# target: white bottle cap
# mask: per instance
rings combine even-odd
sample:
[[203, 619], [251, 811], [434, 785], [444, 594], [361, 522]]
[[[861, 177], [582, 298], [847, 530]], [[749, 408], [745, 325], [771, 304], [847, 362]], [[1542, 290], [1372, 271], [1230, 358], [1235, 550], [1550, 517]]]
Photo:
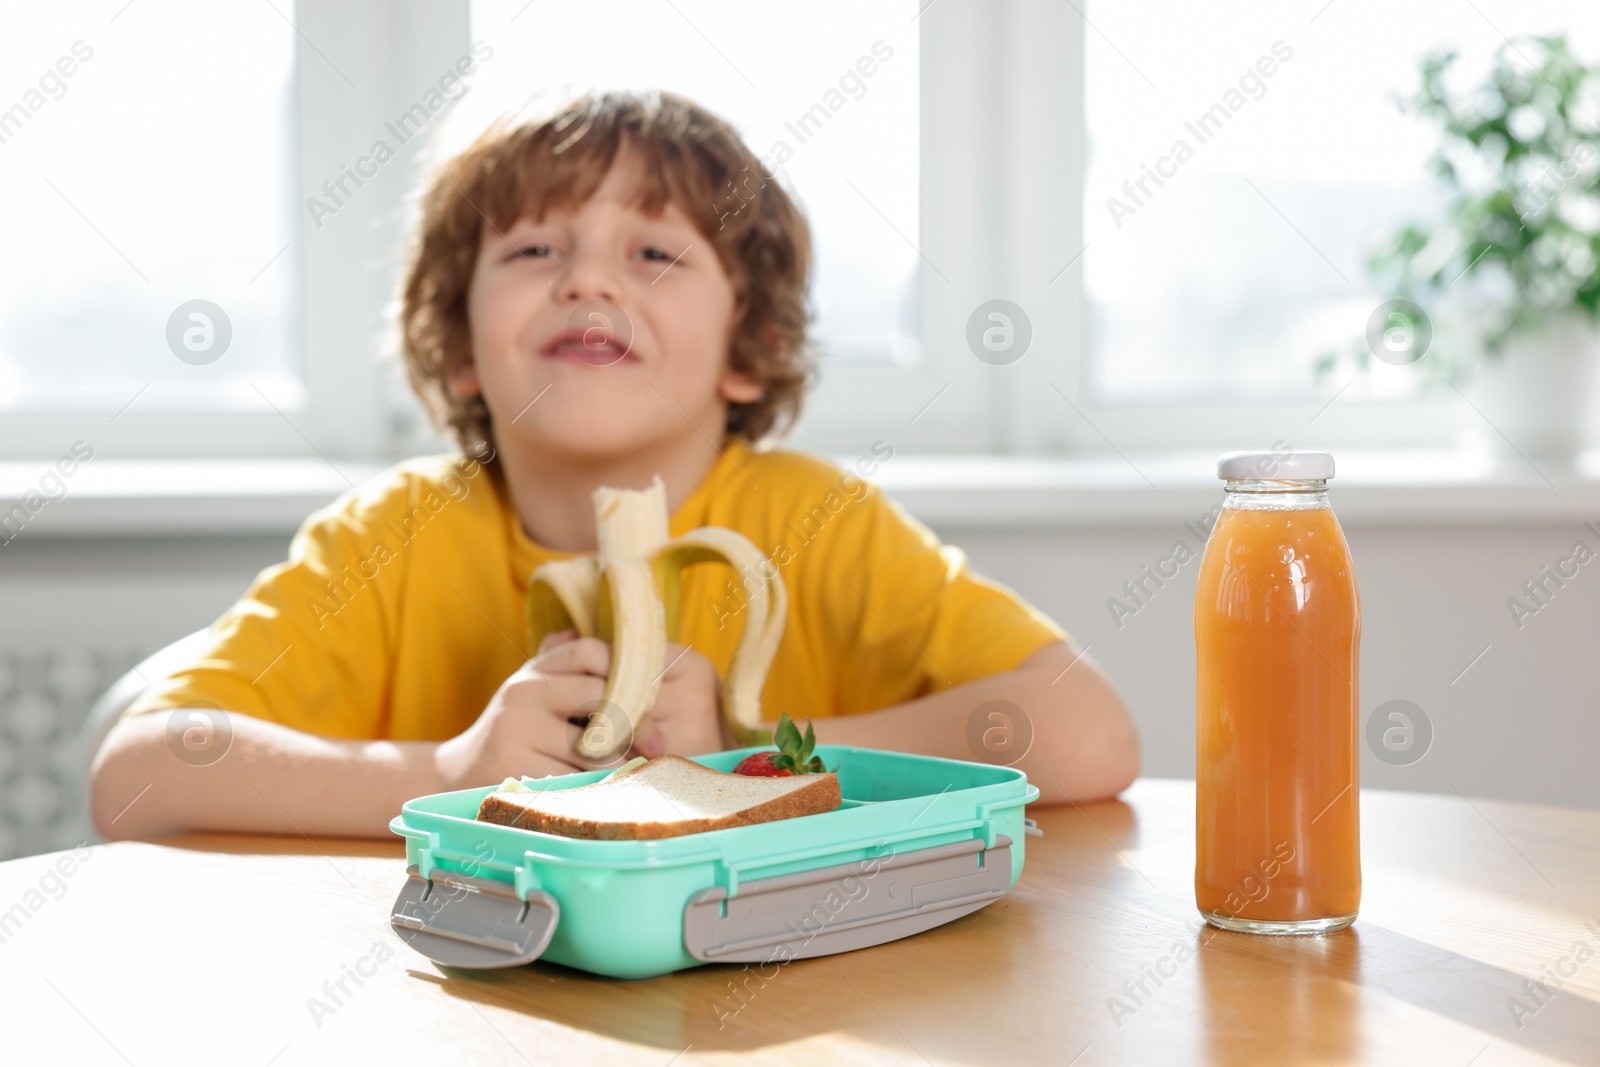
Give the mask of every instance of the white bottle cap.
[[1322, 451], [1236, 451], [1223, 454], [1218, 461], [1218, 477], [1227, 480], [1305, 480], [1326, 479], [1334, 477], [1334, 460], [1330, 453]]

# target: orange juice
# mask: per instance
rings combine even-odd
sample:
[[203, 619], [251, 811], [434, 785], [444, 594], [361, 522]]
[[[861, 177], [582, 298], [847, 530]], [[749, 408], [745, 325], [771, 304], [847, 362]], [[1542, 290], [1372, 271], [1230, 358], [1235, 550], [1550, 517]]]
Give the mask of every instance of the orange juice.
[[1257, 933], [1318, 933], [1340, 928], [1355, 919], [1360, 897], [1358, 790], [1358, 700], [1359, 602], [1349, 549], [1327, 500], [1325, 478], [1332, 476], [1332, 458], [1325, 453], [1225, 455], [1218, 472], [1229, 479], [1224, 505], [1201, 560], [1195, 609], [1197, 657], [1197, 726], [1196, 901], [1207, 921], [1219, 927]]

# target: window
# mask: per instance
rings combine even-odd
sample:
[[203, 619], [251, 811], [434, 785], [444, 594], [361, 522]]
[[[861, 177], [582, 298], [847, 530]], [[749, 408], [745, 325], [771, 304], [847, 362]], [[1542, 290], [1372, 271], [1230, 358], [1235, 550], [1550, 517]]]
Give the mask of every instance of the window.
[[[234, 10], [196, 3], [34, 13], [0, 44], [5, 69], [49, 74], [36, 108], [30, 82], [13, 83], [24, 108], [0, 126], [0, 185], [18, 204], [0, 274], [0, 452], [50, 454], [87, 435], [102, 456], [277, 455], [375, 461], [434, 446], [394, 364], [393, 302], [412, 220], [411, 199], [428, 164], [506, 107], [595, 87], [657, 85], [689, 93], [729, 116], [798, 194], [815, 228], [815, 304], [827, 372], [807, 427], [813, 447], [851, 448], [880, 434], [874, 418], [890, 402], [906, 422], [942, 390], [950, 394], [914, 428], [934, 441], [975, 414], [986, 438], [983, 389], [952, 389], [951, 354], [925, 345], [928, 280], [922, 23], [914, 0], [758, 10], [720, 0], [559, 6], [516, 2], [357, 6], [326, 0], [282, 0]], [[398, 140], [387, 132], [477, 41], [495, 50], [466, 81], [469, 91], [417, 135]], [[397, 151], [363, 185], [334, 202], [324, 193], [383, 138]], [[81, 40], [92, 53], [59, 79], [48, 71]], [[229, 347], [213, 360], [207, 347], [226, 331]]]
[[[0, 273], [0, 452], [51, 455], [81, 436], [107, 456], [281, 456], [381, 461], [432, 443], [393, 363], [393, 301], [424, 168], [503, 111], [596, 88], [657, 86], [682, 92], [729, 116], [799, 198], [814, 228], [821, 377], [795, 441], [804, 448], [852, 454], [881, 438], [908, 452], [1109, 453], [1184, 447], [1448, 445], [1457, 425], [1449, 403], [1415, 396], [1408, 368], [1383, 365], [1350, 386], [1311, 377], [1316, 355], [1356, 336], [1381, 296], [1361, 270], [1368, 241], [1397, 220], [1428, 213], [1427, 129], [1396, 111], [1388, 94], [1412, 88], [1419, 54], [1452, 43], [1481, 67], [1506, 35], [1579, 25], [1577, 0], [1552, 0], [1486, 16], [1441, 1], [1397, 11], [1359, 0], [1294, 11], [1259, 0], [1159, 9], [1106, 5], [890, 2], [763, 6], [717, 0], [569, 5], [483, 0], [411, 6], [280, 0], [256, 5], [136, 4], [89, 17], [73, 9], [32, 11], [0, 43], [1, 69], [21, 73], [0, 90], [0, 183], [13, 205]], [[479, 44], [485, 49], [465, 92], [328, 211], [325, 190]], [[1022, 310], [1029, 346], [1019, 359], [988, 359], [980, 347], [996, 299]], [[195, 299], [222, 307], [232, 335], [221, 359], [199, 358], [221, 325]], [[1572, 33], [1579, 55], [1600, 55], [1600, 33]], [[1219, 119], [1213, 107], [1235, 89], [1243, 102]]]
[[0, 195], [8, 205], [4, 256], [0, 264], [0, 413], [92, 412], [109, 418], [136, 399], [141, 414], [271, 410], [262, 392], [288, 408], [304, 405], [299, 320], [299, 258], [288, 254], [297, 223], [294, 29], [268, 5], [216, 5], [195, 1], [137, 6], [91, 20], [73, 7], [40, 5], [16, 9], [0, 42], [0, 110]]
[[[1219, 5], [1169, 5], [1162, 13], [1162, 33], [1147, 32], [1148, 11], [1124, 5], [1092, 4], [1085, 39], [1084, 237], [1084, 386], [1087, 399], [1099, 406], [1239, 407], [1317, 410], [1347, 380], [1315, 380], [1315, 358], [1360, 338], [1372, 310], [1389, 296], [1368, 279], [1363, 266], [1375, 240], [1404, 221], [1439, 214], [1426, 162], [1436, 143], [1431, 125], [1400, 112], [1394, 100], [1415, 93], [1420, 56], [1446, 46], [1462, 52], [1459, 75], [1476, 80], [1506, 36], [1581, 26], [1586, 8], [1573, 1], [1504, 7], [1487, 14], [1452, 2], [1380, 6], [1361, 2], [1293, 8], [1250, 0]], [[1400, 422], [1395, 404], [1416, 399], [1415, 370], [1374, 361], [1370, 375], [1350, 381], [1340, 406], [1390, 400], [1391, 415], [1364, 421], [1360, 436], [1380, 444]], [[1573, 35], [1578, 54], [1594, 58], [1600, 39]], [[1443, 443], [1449, 425], [1420, 434]], [[1202, 427], [1189, 427], [1197, 441], [1211, 436]]]

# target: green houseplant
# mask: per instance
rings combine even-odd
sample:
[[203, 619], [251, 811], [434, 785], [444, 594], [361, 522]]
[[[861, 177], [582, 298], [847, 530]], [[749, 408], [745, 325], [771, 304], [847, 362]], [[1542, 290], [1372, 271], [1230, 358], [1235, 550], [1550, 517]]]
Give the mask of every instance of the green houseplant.
[[[1574, 58], [1563, 35], [1510, 40], [1498, 50], [1486, 79], [1466, 92], [1452, 92], [1445, 83], [1458, 54], [1438, 51], [1420, 60], [1420, 89], [1400, 107], [1437, 125], [1441, 139], [1429, 162], [1444, 207], [1437, 223], [1409, 222], [1382, 241], [1368, 259], [1369, 275], [1394, 297], [1411, 301], [1435, 317], [1451, 314], [1450, 306], [1469, 308], [1476, 344], [1435, 345], [1418, 363], [1424, 389], [1463, 384], [1492, 365], [1520, 362], [1514, 349], [1553, 333], [1560, 348], [1580, 347], [1600, 319], [1600, 177], [1600, 72]], [[1366, 370], [1374, 353], [1365, 339], [1344, 353], [1325, 354], [1315, 365], [1320, 378], [1348, 360]]]

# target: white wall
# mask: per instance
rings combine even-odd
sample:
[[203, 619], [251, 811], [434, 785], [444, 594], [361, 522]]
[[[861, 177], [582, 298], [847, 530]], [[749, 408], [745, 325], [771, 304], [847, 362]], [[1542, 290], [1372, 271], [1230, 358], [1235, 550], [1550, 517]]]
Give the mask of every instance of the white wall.
[[283, 557], [288, 536], [237, 538], [89, 538], [34, 536], [31, 530], [0, 547], [0, 859], [64, 847], [91, 834], [84, 812], [86, 756], [75, 743], [86, 713], [97, 695], [143, 657], [176, 638], [208, 624], [239, 595], [259, 568]]

